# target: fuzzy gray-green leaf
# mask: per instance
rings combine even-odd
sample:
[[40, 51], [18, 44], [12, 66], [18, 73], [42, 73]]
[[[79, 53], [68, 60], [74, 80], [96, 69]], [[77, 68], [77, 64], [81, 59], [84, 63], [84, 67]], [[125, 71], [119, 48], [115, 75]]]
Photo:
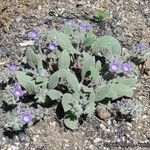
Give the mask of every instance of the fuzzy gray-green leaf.
[[43, 68], [42, 61], [42, 59], [40, 55], [35, 54], [35, 52], [30, 48], [29, 47], [26, 51], [26, 56], [27, 62], [31, 68], [32, 67], [34, 69], [38, 68], [39, 69]]
[[93, 115], [95, 111], [95, 102], [92, 102], [92, 101], [88, 103], [85, 108], [84, 113], [85, 114], [87, 114], [89, 116]]
[[91, 75], [95, 83], [98, 83], [100, 79], [99, 72], [95, 67], [92, 66], [90, 67]]
[[71, 40], [70, 40], [68, 35], [64, 33], [59, 32], [57, 36], [57, 40], [59, 45], [63, 50], [67, 50], [70, 54], [75, 54], [73, 53], [79, 54], [79, 53], [72, 45]]
[[85, 47], [90, 47], [96, 40], [96, 35], [92, 32], [88, 32], [85, 38], [83, 43]]
[[92, 56], [85, 52], [82, 53], [83, 57], [83, 66], [81, 74], [83, 79], [87, 71], [89, 71], [91, 66], [95, 66], [95, 57]]
[[64, 93], [61, 103], [62, 101], [62, 105], [65, 112], [69, 111], [72, 107], [71, 105], [73, 102], [73, 98], [71, 94], [67, 93], [65, 95]]
[[27, 75], [23, 72], [19, 71], [17, 71], [16, 74], [16, 76], [21, 86], [25, 88], [26, 91], [30, 94], [35, 94], [37, 92], [37, 88], [35, 84], [35, 80], [34, 82], [32, 77]]
[[126, 78], [122, 77], [124, 78], [116, 78], [111, 81], [114, 83], [118, 83], [130, 86], [132, 87], [136, 85], [134, 84], [136, 84], [138, 80], [134, 78]]
[[60, 75], [58, 70], [57, 72], [53, 73], [50, 77], [48, 84], [49, 89], [53, 89], [57, 86], [59, 82], [59, 79]]
[[100, 101], [106, 98], [109, 98], [113, 100], [120, 98], [124, 96], [129, 97], [133, 97], [133, 88], [130, 87], [130, 86], [123, 84], [111, 84], [112, 83], [99, 87], [96, 91], [96, 96], [95, 100], [98, 101]]
[[65, 23], [64, 30], [65, 33], [70, 36], [71, 35], [73, 35], [73, 28], [68, 24], [70, 23]]
[[95, 65], [96, 68], [99, 72], [101, 69], [101, 62], [98, 60]]
[[70, 65], [70, 57], [68, 51], [64, 50], [63, 50], [61, 54], [59, 59], [58, 64], [59, 69], [64, 69], [62, 68], [67, 69], [68, 69]]
[[74, 130], [78, 128], [78, 123], [79, 125], [78, 120], [78, 119], [64, 118], [64, 124], [70, 129]]
[[103, 49], [107, 49], [106, 56], [107, 57], [111, 59], [111, 60], [115, 58], [116, 56], [117, 58], [120, 57], [121, 53], [121, 46], [118, 40], [115, 38], [111, 36], [105, 35], [107, 36], [102, 36], [102, 37], [97, 39], [92, 45], [92, 52], [94, 53], [98, 53], [102, 51]]
[[47, 92], [47, 96], [49, 96], [52, 100], [56, 100], [63, 96], [63, 95], [60, 91], [56, 90], [50, 90]]
[[69, 70], [64, 70], [64, 74], [66, 78], [66, 79], [73, 91], [78, 93], [80, 89], [79, 82], [76, 76]]

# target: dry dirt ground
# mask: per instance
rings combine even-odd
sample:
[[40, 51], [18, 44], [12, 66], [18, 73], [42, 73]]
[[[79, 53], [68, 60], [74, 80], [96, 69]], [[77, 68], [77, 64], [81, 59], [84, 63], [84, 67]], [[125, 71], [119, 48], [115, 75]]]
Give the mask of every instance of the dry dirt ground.
[[[61, 29], [64, 22], [72, 19], [79, 20], [86, 20], [90, 21], [94, 28], [97, 35], [112, 35], [119, 39], [124, 49], [132, 50], [133, 43], [142, 42], [150, 45], [150, 0], [74, 0], [1, 0], [0, 5], [0, 58], [0, 63], [4, 64], [10, 62], [9, 58], [14, 59], [21, 55], [25, 49], [18, 44], [26, 39], [26, 34], [30, 29], [38, 27], [46, 27], [50, 28], [54, 27]], [[22, 137], [15, 136], [11, 139], [3, 135], [2, 127], [0, 125], [0, 149], [3, 150], [77, 150], [102, 150], [109, 149], [120, 150], [124, 149], [131, 150], [137, 149], [142, 150], [150, 150], [150, 74], [142, 75], [142, 76], [135, 90], [135, 97], [141, 101], [143, 105], [143, 114], [130, 123], [126, 122], [118, 123], [111, 119], [106, 122], [99, 120], [93, 116], [86, 121], [80, 128], [79, 130], [75, 131], [66, 130], [57, 120], [55, 114], [52, 113], [50, 117], [46, 117], [34, 126], [27, 129], [26, 132], [27, 135], [22, 135]], [[98, 24], [91, 21], [91, 19], [97, 9], [104, 9], [108, 11], [109, 15], [106, 21], [103, 23]], [[119, 147], [117, 143], [123, 143], [128, 142], [133, 144], [128, 147]], [[149, 62], [146, 67], [149, 67]], [[0, 113], [2, 113], [1, 109]]]

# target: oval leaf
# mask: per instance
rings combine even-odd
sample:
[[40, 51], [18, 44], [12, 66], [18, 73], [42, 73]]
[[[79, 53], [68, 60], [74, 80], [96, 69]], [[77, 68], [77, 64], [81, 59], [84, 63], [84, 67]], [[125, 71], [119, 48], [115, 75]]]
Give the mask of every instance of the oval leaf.
[[116, 57], [120, 57], [121, 53], [121, 46], [118, 40], [115, 38], [111, 36], [105, 35], [107, 36], [102, 36], [102, 37], [97, 39], [92, 45], [92, 49], [93, 53], [98, 53], [105, 49], [107, 49], [106, 56], [112, 60], [113, 59]]
[[59, 59], [58, 64], [59, 69], [64, 69], [62, 68], [67, 69], [68, 69], [70, 65], [70, 57], [68, 51], [64, 50], [63, 50], [61, 54]]

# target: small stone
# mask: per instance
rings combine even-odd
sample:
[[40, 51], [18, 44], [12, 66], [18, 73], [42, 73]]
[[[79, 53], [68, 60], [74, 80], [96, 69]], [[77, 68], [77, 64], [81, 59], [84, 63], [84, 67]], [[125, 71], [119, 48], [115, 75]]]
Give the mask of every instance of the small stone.
[[38, 7], [39, 12], [40, 11], [42, 10], [42, 6], [40, 4]]
[[89, 145], [89, 149], [92, 150], [94, 150], [94, 146], [93, 145]]
[[147, 26], [148, 27], [150, 27], [150, 19], [147, 19], [145, 23]]
[[114, 30], [114, 33], [117, 34], [122, 34], [123, 32], [123, 30], [121, 26], [116, 26]]
[[102, 139], [98, 138], [95, 138], [93, 142], [96, 143], [100, 142]]
[[39, 136], [40, 135], [34, 135], [32, 139], [35, 143], [36, 142]]
[[18, 16], [16, 19], [16, 22], [20, 22], [22, 20], [22, 16]]
[[146, 119], [147, 117], [147, 115], [143, 115], [142, 119]]
[[12, 145], [8, 145], [7, 150], [19, 150], [19, 147], [14, 146]]
[[108, 130], [107, 129], [105, 125], [104, 124], [100, 124], [100, 128], [104, 131]]
[[150, 138], [150, 131], [146, 132], [146, 136], [149, 140]]
[[111, 116], [111, 115], [106, 108], [102, 107], [103, 106], [98, 105], [96, 109], [97, 114], [100, 119], [105, 120], [109, 119]]
[[132, 128], [132, 124], [128, 122], [126, 122], [126, 124], [128, 127]]
[[107, 122], [107, 123], [110, 127], [112, 124], [110, 118]]
[[64, 149], [67, 150], [73, 150], [68, 146]]

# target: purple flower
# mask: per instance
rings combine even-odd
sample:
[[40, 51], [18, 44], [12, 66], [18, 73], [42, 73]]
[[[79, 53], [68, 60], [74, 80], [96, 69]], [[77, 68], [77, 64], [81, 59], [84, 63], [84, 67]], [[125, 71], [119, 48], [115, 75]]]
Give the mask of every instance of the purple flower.
[[122, 66], [124, 72], [125, 72], [129, 73], [133, 71], [133, 67], [129, 64], [128, 63], [124, 63]]
[[81, 24], [79, 27], [80, 30], [87, 31], [92, 30], [92, 27], [89, 25], [85, 24]]
[[17, 66], [13, 65], [11, 65], [7, 68], [11, 71], [16, 71], [17, 70]]
[[119, 73], [121, 69], [121, 65], [118, 63], [114, 61], [109, 65], [109, 69], [112, 73], [113, 72]]
[[28, 33], [28, 36], [31, 38], [35, 38], [39, 36], [39, 32], [36, 30], [34, 29]]
[[147, 49], [147, 46], [143, 43], [141, 43], [137, 45], [137, 48], [140, 49]]
[[68, 22], [68, 23], [70, 27], [74, 28], [75, 26], [75, 21], [73, 19]]
[[18, 99], [19, 97], [23, 96], [24, 92], [21, 88], [17, 87], [16, 87], [13, 92], [13, 96]]
[[57, 42], [53, 40], [52, 40], [50, 44], [49, 42], [48, 48], [53, 52], [55, 52], [57, 50], [58, 46]]
[[22, 117], [23, 121], [25, 121], [26, 123], [30, 123], [32, 120], [32, 116], [28, 113], [24, 113], [23, 115], [23, 119]]

